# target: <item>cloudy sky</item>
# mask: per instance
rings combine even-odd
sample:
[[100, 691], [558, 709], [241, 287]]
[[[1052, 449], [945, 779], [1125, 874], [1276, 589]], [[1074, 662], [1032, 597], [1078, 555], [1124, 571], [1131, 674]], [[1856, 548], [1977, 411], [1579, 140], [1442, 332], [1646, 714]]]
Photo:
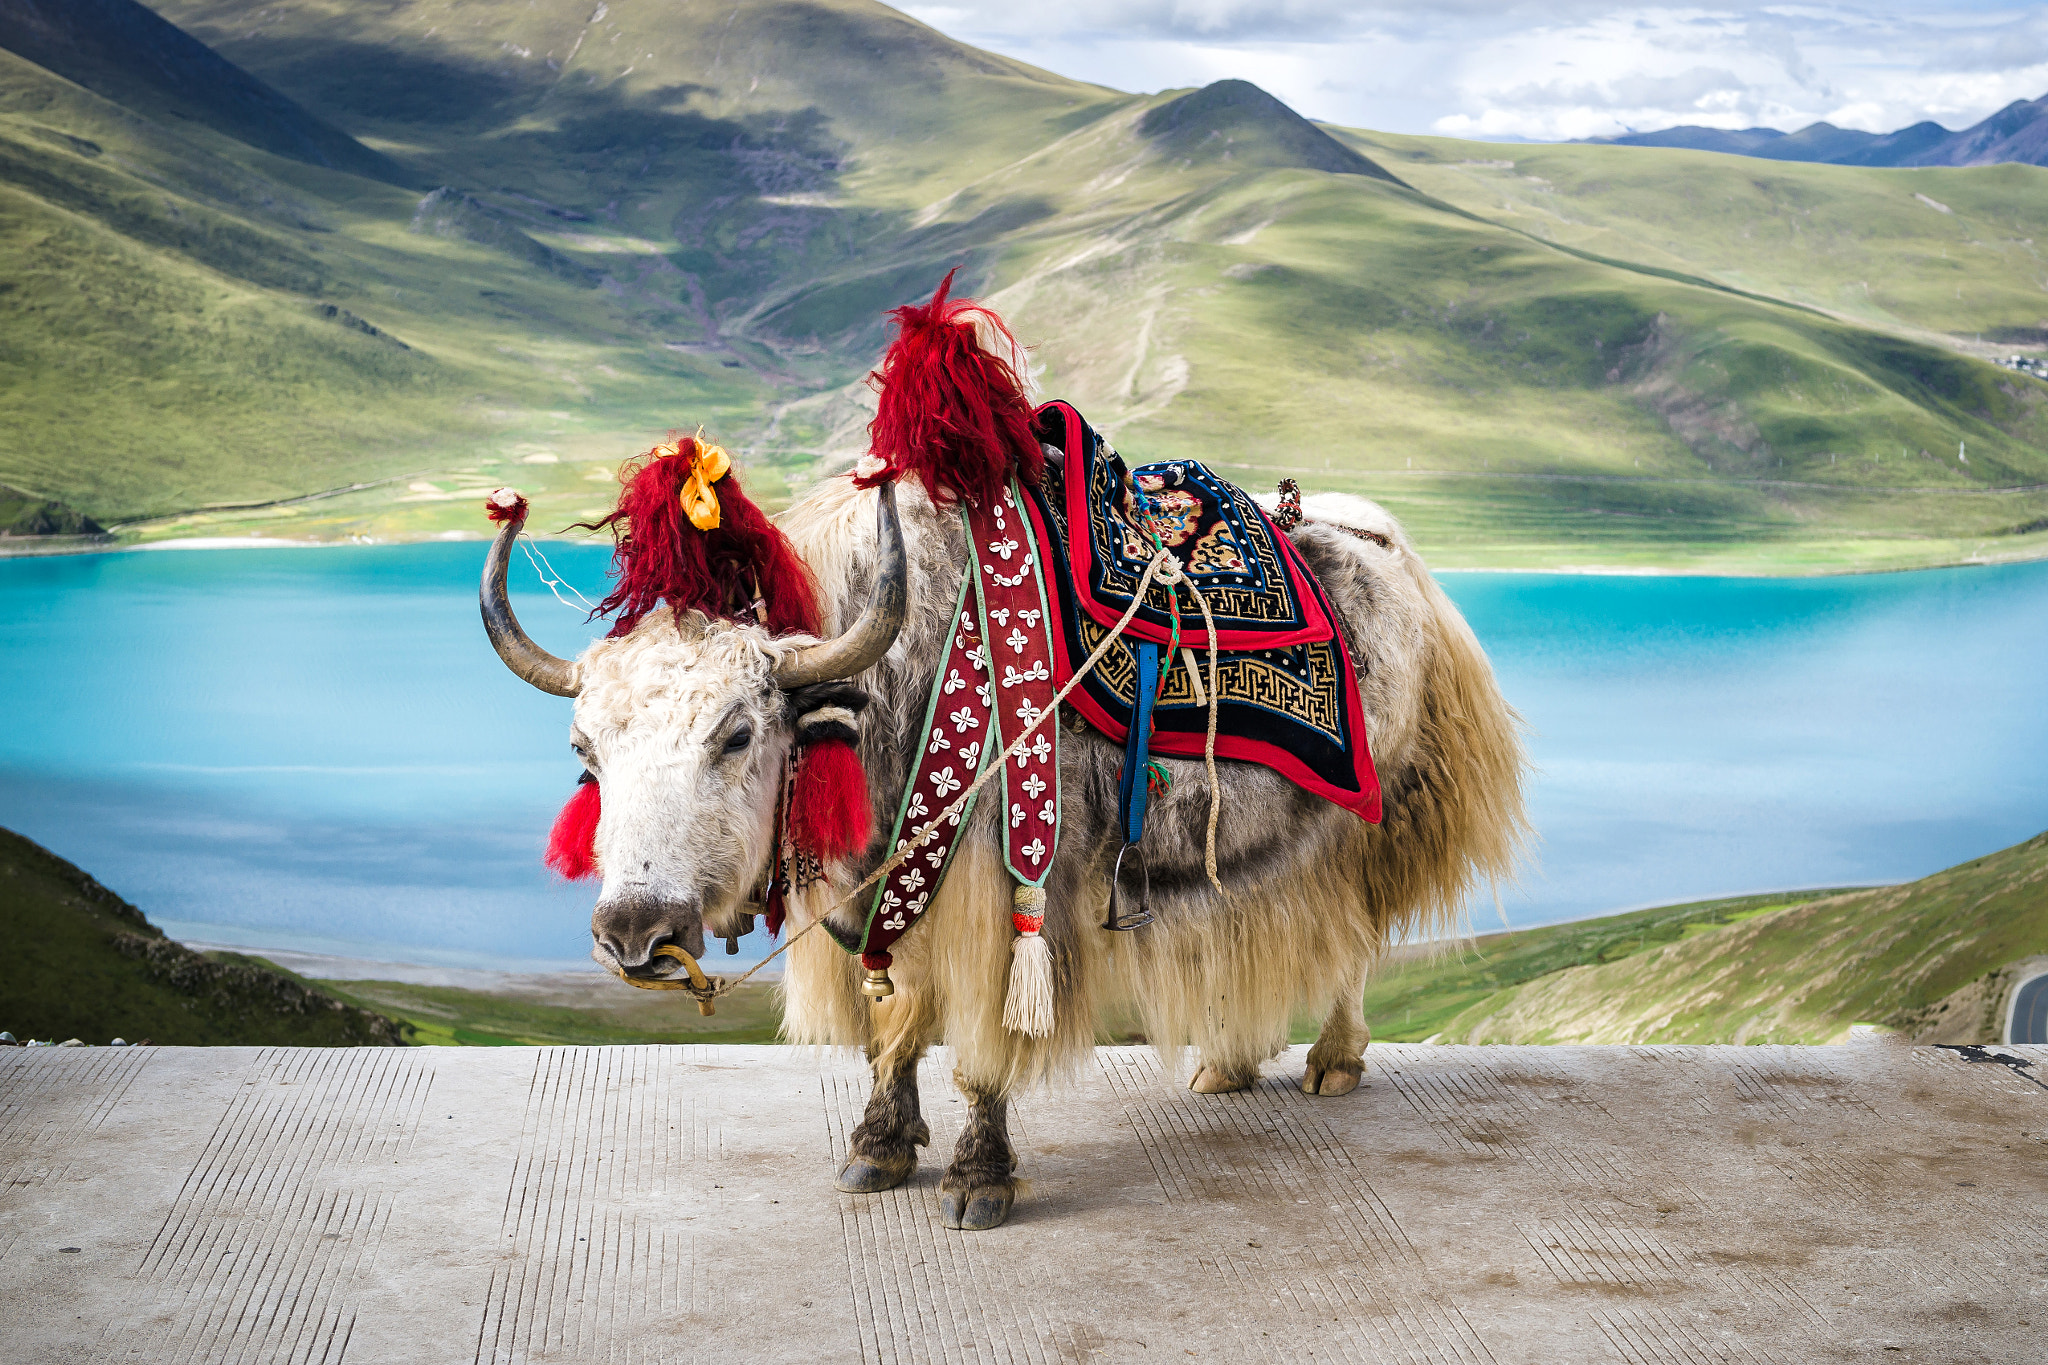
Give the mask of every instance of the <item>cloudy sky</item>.
[[1554, 140], [1692, 124], [1737, 128], [1764, 125], [1791, 131], [1817, 120], [1869, 131], [1888, 131], [1928, 118], [1957, 130], [2011, 102], [2048, 94], [2048, 4], [2030, 7], [1973, 0], [1921, 0], [1855, 5], [1644, 6], [1593, 0], [1491, 3], [1483, 0], [950, 0], [939, 3], [896, 3], [900, 8], [956, 37], [1073, 77], [1127, 90], [1154, 91], [1235, 76], [1255, 81], [1310, 117], [1366, 128], [1484, 138]]

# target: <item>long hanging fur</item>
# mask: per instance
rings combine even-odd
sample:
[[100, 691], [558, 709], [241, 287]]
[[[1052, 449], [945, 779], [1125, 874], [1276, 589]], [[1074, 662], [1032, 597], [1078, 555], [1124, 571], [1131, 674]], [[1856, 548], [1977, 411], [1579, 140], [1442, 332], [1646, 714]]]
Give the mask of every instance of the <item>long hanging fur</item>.
[[579, 524], [585, 529], [609, 528], [615, 536], [615, 587], [599, 604], [595, 615], [616, 615], [610, 636], [628, 635], [646, 614], [665, 602], [680, 616], [692, 608], [714, 618], [754, 622], [753, 602], [764, 603], [771, 634], [817, 633], [820, 619], [815, 588], [809, 573], [787, 539], [744, 493], [732, 472], [713, 485], [720, 503], [720, 526], [703, 532], [690, 523], [680, 503], [680, 493], [693, 468], [700, 444], [692, 437], [680, 437], [675, 455], [650, 452], [650, 458], [621, 470], [622, 493], [614, 511], [596, 522]]
[[586, 775], [558, 816], [551, 830], [544, 860], [545, 864], [567, 880], [578, 880], [596, 875], [594, 839], [601, 812], [601, 797], [598, 783]]
[[[1033, 411], [1026, 392], [1028, 376], [1018, 374], [1022, 348], [998, 314], [973, 300], [949, 298], [955, 272], [949, 272], [928, 305], [904, 305], [891, 311], [899, 332], [868, 381], [878, 394], [878, 413], [869, 428], [872, 454], [884, 462], [885, 470], [857, 480], [864, 487], [889, 477], [916, 478], [936, 506], [951, 507], [963, 498], [979, 506], [993, 505], [1013, 473], [1029, 484], [1041, 478], [1044, 458], [1032, 428]], [[1001, 356], [986, 348], [977, 332], [977, 323], [1000, 342]]]

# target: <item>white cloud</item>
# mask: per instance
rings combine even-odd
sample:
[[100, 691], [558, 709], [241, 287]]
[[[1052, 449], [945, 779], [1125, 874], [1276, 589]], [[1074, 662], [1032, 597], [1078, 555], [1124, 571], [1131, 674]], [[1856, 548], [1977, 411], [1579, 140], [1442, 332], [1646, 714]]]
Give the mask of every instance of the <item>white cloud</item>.
[[1728, 128], [1768, 125], [1789, 131], [1818, 120], [1883, 132], [1929, 118], [1959, 129], [2011, 102], [2048, 93], [2048, 8], [1937, 0], [1894, 6], [1799, 3], [1732, 7], [1603, 3], [1598, 0], [1395, 0], [1370, 6], [1336, 0], [1037, 0], [950, 0], [905, 6], [910, 14], [954, 36], [1079, 79], [1122, 89], [1157, 90], [1236, 76], [1255, 81], [1311, 117], [1381, 130], [1532, 139], [1585, 137], [1689, 123]]

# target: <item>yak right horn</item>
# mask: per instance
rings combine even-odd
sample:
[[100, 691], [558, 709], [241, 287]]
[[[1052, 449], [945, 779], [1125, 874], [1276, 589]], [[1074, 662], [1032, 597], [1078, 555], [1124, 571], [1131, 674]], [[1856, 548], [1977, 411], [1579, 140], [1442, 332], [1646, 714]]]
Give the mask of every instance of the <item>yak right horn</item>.
[[783, 690], [791, 690], [816, 683], [852, 677], [879, 661], [891, 649], [907, 616], [907, 556], [893, 482], [880, 484], [877, 497], [879, 561], [871, 597], [857, 620], [838, 636], [784, 655], [776, 670], [775, 681]]

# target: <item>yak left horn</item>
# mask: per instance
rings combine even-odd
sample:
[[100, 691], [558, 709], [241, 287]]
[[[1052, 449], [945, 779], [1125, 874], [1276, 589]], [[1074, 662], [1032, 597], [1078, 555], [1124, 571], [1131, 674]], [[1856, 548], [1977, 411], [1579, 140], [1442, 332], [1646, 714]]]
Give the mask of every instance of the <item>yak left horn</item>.
[[515, 616], [507, 592], [507, 574], [511, 549], [525, 522], [523, 499], [512, 516], [501, 522], [484, 567], [480, 591], [481, 616], [492, 646], [510, 670], [539, 690], [555, 695], [574, 698], [581, 689], [580, 664], [550, 654], [526, 634]]
[[784, 655], [777, 668], [774, 681], [785, 690], [855, 676], [881, 659], [895, 642], [907, 616], [907, 557], [893, 481], [879, 486], [877, 499], [879, 558], [875, 582], [868, 602], [854, 624], [838, 636]]

